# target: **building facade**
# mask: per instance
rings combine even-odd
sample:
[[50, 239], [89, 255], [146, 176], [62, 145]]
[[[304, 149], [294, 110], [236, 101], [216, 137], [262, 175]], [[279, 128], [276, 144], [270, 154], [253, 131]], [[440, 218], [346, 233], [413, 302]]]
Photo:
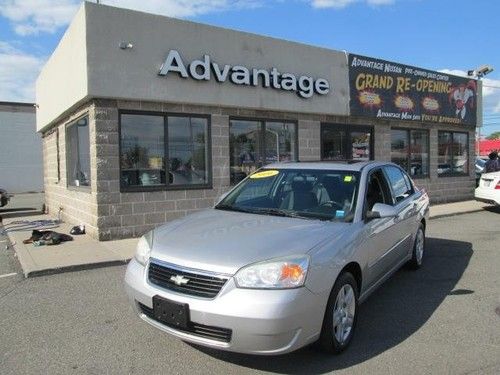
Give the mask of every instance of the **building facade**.
[[12, 193], [42, 192], [44, 187], [43, 177], [42, 142], [40, 135], [35, 132], [36, 124], [35, 108], [33, 103], [4, 102], [0, 102], [0, 187]]
[[85, 2], [37, 80], [37, 130], [43, 135], [44, 177], [47, 207], [52, 214], [60, 210], [68, 222], [86, 224], [88, 233], [101, 240], [138, 236], [162, 223], [213, 205], [217, 197], [257, 168], [271, 162], [350, 159], [395, 161], [409, 171], [418, 186], [426, 188], [433, 202], [445, 202], [472, 198], [474, 185], [475, 113], [481, 98], [473, 82], [446, 75], [346, 53], [153, 15]]

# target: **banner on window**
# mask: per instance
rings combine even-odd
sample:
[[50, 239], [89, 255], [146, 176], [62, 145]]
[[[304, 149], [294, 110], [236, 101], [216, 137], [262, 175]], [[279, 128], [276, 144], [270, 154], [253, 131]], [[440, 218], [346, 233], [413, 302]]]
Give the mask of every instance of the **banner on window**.
[[390, 119], [455, 124], [476, 125], [477, 87], [476, 80], [456, 76], [357, 55], [349, 54], [350, 107], [351, 116], [365, 116], [383, 119]]

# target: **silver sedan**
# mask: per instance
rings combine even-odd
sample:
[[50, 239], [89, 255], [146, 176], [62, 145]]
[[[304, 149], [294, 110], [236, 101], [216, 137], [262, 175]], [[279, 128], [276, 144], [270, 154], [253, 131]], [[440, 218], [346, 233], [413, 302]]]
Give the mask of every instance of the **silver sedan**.
[[425, 229], [428, 221], [429, 201], [426, 192], [416, 187], [405, 171], [393, 164], [377, 162], [345, 163], [290, 163], [269, 165], [246, 178], [221, 198], [215, 207], [163, 225], [139, 239], [135, 257], [129, 264], [125, 278], [127, 293], [140, 318], [158, 329], [188, 342], [229, 351], [269, 355], [287, 353], [314, 342], [329, 352], [338, 353], [348, 346], [354, 334], [358, 313], [358, 304], [364, 300], [393, 273], [405, 264], [416, 270], [422, 265], [425, 246]]

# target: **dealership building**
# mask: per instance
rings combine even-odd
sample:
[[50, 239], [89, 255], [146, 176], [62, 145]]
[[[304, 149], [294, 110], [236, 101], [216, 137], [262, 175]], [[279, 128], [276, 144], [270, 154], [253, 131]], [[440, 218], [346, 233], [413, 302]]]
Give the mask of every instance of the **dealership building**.
[[213, 205], [216, 198], [250, 173], [270, 162], [326, 160], [379, 160], [396, 162], [411, 175], [417, 186], [426, 188], [433, 203], [471, 199], [475, 183], [474, 158], [475, 129], [481, 106], [481, 92], [477, 81], [367, 57], [155, 15], [84, 2], [58, 46], [42, 70], [36, 85], [37, 129], [43, 136], [45, 203], [51, 215], [61, 210], [63, 219], [71, 223], [85, 223], [89, 234], [101, 240], [138, 236], [157, 225]]

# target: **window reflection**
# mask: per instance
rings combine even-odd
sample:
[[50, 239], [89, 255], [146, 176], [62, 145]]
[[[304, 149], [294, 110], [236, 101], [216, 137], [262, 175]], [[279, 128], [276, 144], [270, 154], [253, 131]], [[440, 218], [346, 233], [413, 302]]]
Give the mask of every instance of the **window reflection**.
[[67, 126], [66, 130], [67, 170], [67, 184], [70, 186], [90, 186], [90, 139], [88, 122], [88, 118], [84, 117]]
[[322, 160], [359, 160], [364, 161], [372, 159], [371, 141], [372, 133], [372, 129], [365, 127], [358, 127], [345, 125], [331, 124], [323, 124], [321, 130]]
[[428, 175], [428, 162], [429, 158], [428, 147], [428, 132], [424, 130], [415, 130], [393, 129], [391, 131], [391, 161], [399, 165], [412, 176], [416, 177]]
[[[155, 115], [129, 114], [121, 114], [121, 185], [125, 187], [177, 185], [207, 185], [209, 180], [208, 160], [208, 119], [200, 117], [186, 117]], [[168, 175], [166, 173], [168, 161]]]
[[121, 116], [121, 180], [123, 186], [148, 186], [161, 185], [165, 183], [164, 120], [162, 116], [135, 115], [125, 114]]
[[207, 150], [205, 146], [207, 135], [207, 120], [203, 118], [179, 117], [168, 117], [168, 141], [169, 163], [169, 184], [176, 185], [204, 184], [208, 183]]
[[445, 132], [438, 132], [438, 175], [453, 174], [468, 174], [468, 137], [467, 133]]
[[231, 184], [236, 184], [248, 175], [252, 173], [263, 165], [270, 163], [297, 160], [296, 127], [296, 123], [278, 122], [267, 122], [247, 120], [231, 120], [230, 125], [230, 166], [231, 170], [230, 175]]

